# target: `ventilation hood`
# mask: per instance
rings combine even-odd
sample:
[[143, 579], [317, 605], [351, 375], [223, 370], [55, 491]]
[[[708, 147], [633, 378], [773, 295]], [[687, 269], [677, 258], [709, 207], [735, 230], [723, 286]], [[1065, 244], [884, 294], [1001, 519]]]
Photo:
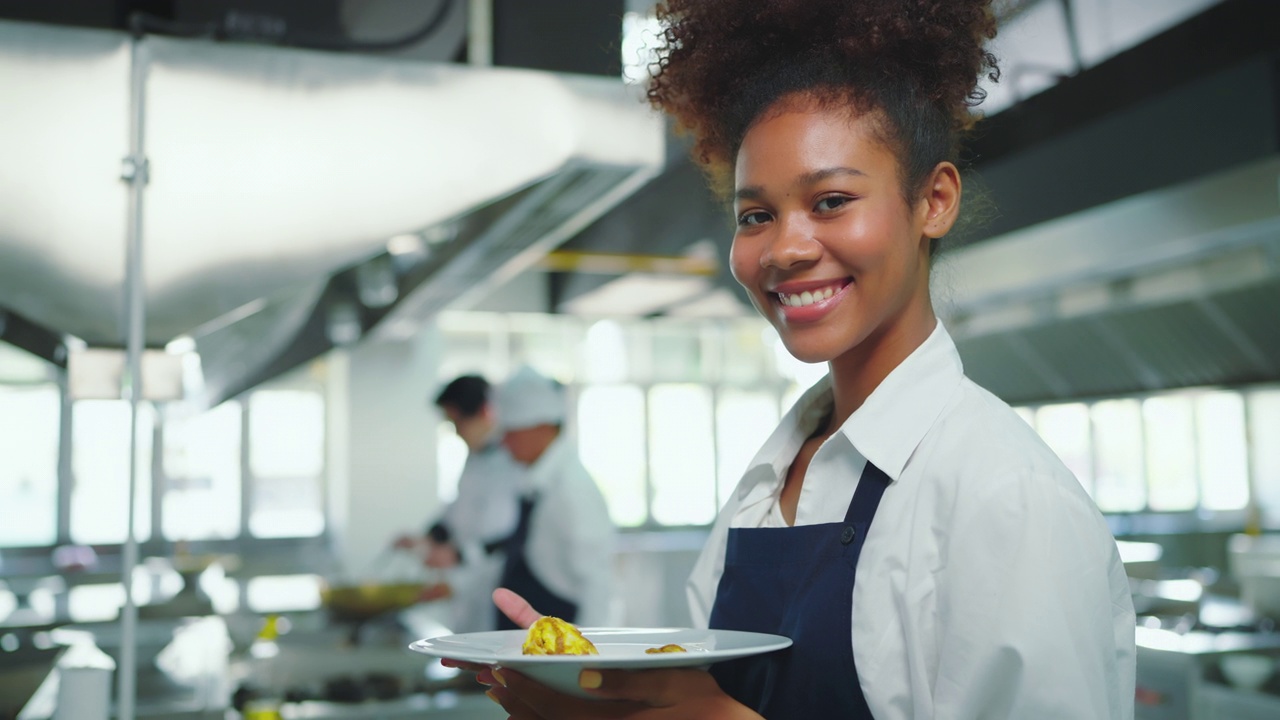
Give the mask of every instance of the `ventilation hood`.
[[[90, 345], [123, 346], [127, 186], [120, 178], [129, 143], [131, 54], [145, 64], [145, 153], [149, 163], [143, 221], [148, 346], [159, 347], [182, 335], [194, 337], [208, 376], [224, 376], [214, 401], [274, 364], [307, 324], [326, 314], [325, 301], [352, 301], [358, 336], [421, 283], [450, 274], [442, 259], [469, 257], [471, 282], [508, 272], [612, 207], [661, 168], [665, 146], [662, 122], [619, 80], [152, 37], [136, 40], [114, 32], [0, 21], [0, 154], [7, 168], [0, 176], [0, 307], [14, 326], [43, 331], [41, 353], [49, 356], [47, 333], [72, 336]], [[484, 233], [461, 233], [476, 210], [484, 208]], [[360, 294], [381, 273], [386, 293]], [[300, 354], [313, 356], [330, 345], [325, 343]]]
[[969, 375], [1009, 402], [1032, 403], [1123, 394], [1189, 386], [1257, 383], [1280, 378], [1280, 155], [1215, 175], [1109, 204], [953, 252], [935, 270], [940, 311], [956, 339]]

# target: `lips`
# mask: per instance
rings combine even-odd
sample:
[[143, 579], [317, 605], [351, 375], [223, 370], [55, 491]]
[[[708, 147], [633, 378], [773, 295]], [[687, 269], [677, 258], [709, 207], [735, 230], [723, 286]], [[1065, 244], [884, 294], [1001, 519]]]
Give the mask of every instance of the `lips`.
[[843, 278], [835, 281], [795, 282], [782, 284], [769, 293], [778, 304], [783, 319], [789, 323], [811, 323], [821, 319], [839, 304], [853, 281], [849, 278]]
[[847, 278], [832, 282], [808, 283], [804, 284], [794, 283], [782, 286], [773, 292], [779, 303], [786, 307], [807, 307], [831, 298], [849, 284]]

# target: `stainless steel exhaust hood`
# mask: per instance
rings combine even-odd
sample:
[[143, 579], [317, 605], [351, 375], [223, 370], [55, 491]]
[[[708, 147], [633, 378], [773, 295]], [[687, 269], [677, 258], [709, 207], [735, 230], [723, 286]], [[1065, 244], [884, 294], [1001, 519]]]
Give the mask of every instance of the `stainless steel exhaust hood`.
[[[476, 281], [503, 273], [502, 266], [546, 249], [607, 210], [661, 169], [664, 152], [663, 124], [621, 80], [407, 61], [147, 36], [139, 41], [146, 61], [145, 144], [149, 167], [144, 219], [148, 346], [161, 346], [183, 334], [216, 338], [263, 311], [248, 343], [245, 324], [239, 341], [262, 358], [210, 349], [205, 365], [227, 354], [237, 355], [242, 377], [261, 370], [313, 312], [333, 276], [388, 254], [388, 239], [451, 225], [503, 198], [521, 196], [518, 216], [490, 226], [487, 242], [519, 246], [472, 259], [471, 278]], [[119, 179], [128, 147], [130, 37], [116, 33], [0, 21], [0, 158], [0, 306], [38, 326], [79, 338], [91, 345], [123, 345], [126, 187]], [[433, 246], [440, 257], [458, 256], [463, 247]], [[435, 265], [434, 282], [449, 275], [449, 267]], [[568, 185], [576, 192], [526, 191]], [[451, 243], [472, 241], [458, 233]]]
[[942, 312], [974, 379], [1007, 401], [1032, 403], [1201, 385], [1253, 383], [1280, 379], [1280, 156], [1274, 156], [1204, 178], [1129, 198], [957, 250], [946, 256], [935, 274]]

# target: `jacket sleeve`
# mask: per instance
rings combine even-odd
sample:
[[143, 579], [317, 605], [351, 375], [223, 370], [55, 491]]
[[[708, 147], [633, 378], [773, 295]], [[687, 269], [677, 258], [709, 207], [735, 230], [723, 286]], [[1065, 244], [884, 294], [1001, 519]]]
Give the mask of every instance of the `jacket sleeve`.
[[934, 718], [950, 720], [1015, 718], [1132, 719], [1134, 710], [1134, 613], [1115, 544], [1102, 518], [1084, 493], [1068, 490], [1057, 477], [990, 482], [988, 494], [972, 506], [981, 510], [959, 518], [950, 535], [946, 560], [937, 587], [938, 668], [933, 693]]

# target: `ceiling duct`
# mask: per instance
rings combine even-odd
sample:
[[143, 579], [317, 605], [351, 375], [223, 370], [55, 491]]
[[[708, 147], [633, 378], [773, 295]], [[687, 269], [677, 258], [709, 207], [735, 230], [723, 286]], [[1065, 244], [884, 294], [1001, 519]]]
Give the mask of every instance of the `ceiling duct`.
[[957, 250], [945, 257], [935, 273], [941, 312], [956, 339], [969, 375], [1007, 401], [1028, 403], [1121, 394], [1200, 385], [1248, 383], [1280, 379], [1280, 178], [1280, 155], [1222, 173], [1119, 201]]
[[[150, 170], [144, 205], [147, 346], [160, 347], [179, 335], [195, 335], [207, 374], [219, 375], [220, 358], [246, 366], [234, 373], [222, 366], [230, 389], [274, 363], [272, 345], [286, 346], [320, 304], [338, 295], [334, 279], [388, 253], [388, 239], [458, 223], [478, 208], [504, 207], [515, 214], [485, 222], [486, 232], [469, 238], [460, 234], [435, 247], [435, 282], [453, 283], [441, 299], [456, 293], [464, 266], [469, 287], [503, 275], [505, 263], [547, 249], [605, 211], [657, 172], [663, 162], [663, 124], [619, 80], [440, 64], [148, 36], [139, 41], [146, 61], [145, 149]], [[0, 22], [0, 152], [7, 160], [0, 182], [0, 307], [38, 326], [77, 337], [92, 345], [123, 345], [126, 185], [118, 180], [127, 149], [131, 39], [122, 33]], [[393, 312], [413, 287], [398, 287], [395, 301], [385, 296], [360, 310], [361, 322]], [[238, 337], [219, 351], [211, 343]], [[354, 291], [355, 302], [375, 296]], [[420, 284], [429, 278], [405, 271]], [[447, 269], [437, 260], [456, 257]], [[496, 201], [519, 197], [510, 207]]]

